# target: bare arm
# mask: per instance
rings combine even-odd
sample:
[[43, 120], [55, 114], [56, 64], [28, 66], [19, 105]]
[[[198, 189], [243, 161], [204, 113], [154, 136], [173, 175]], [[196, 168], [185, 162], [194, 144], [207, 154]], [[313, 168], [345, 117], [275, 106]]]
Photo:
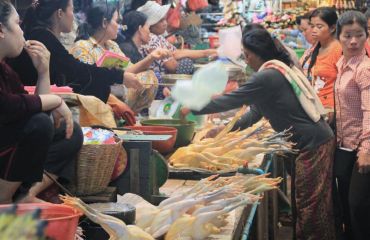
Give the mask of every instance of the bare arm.
[[35, 93], [36, 95], [45, 94], [49, 94], [50, 92], [50, 74], [49, 69], [50, 57], [50, 53], [44, 45], [40, 42], [33, 40], [28, 40], [25, 48], [31, 59], [33, 64], [36, 69], [38, 74], [38, 78], [36, 86]]
[[201, 50], [196, 50], [182, 49], [180, 50], [176, 50], [174, 53], [175, 60], [176, 59], [189, 58], [194, 59], [203, 58], [217, 55], [217, 50], [213, 49]]
[[135, 64], [134, 64], [127, 68], [127, 70], [128, 72], [137, 73], [145, 71], [150, 68], [150, 65], [156, 60], [158, 60], [170, 57], [172, 54], [169, 50], [163, 49], [157, 49], [153, 51], [142, 60]]

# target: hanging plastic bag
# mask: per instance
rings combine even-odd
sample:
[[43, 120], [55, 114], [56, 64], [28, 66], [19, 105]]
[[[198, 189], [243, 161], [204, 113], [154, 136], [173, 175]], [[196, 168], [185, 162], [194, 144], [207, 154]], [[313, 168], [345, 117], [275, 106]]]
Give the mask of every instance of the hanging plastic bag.
[[192, 77], [192, 81], [184, 80], [178, 80], [172, 92], [172, 97], [177, 101], [184, 106], [194, 110], [200, 110], [208, 104], [211, 100], [212, 96], [219, 94], [223, 92], [226, 86], [228, 79], [228, 74], [225, 67], [221, 61], [216, 61], [208, 64], [204, 67], [198, 70]]
[[235, 59], [239, 58], [242, 53], [242, 47], [241, 43], [242, 39], [242, 32], [240, 26], [236, 26], [234, 27], [222, 29], [219, 32], [219, 41], [220, 47], [218, 48], [218, 52], [219, 56], [223, 57], [227, 57], [231, 59]]
[[188, 3], [188, 7], [191, 11], [195, 11], [203, 9], [207, 7], [208, 7], [208, 1], [206, 0], [188, 0], [187, 5]]
[[177, 5], [173, 8], [170, 8], [168, 12], [167, 18], [168, 26], [173, 29], [177, 29], [180, 28], [181, 18], [181, 5], [179, 4], [175, 4]]

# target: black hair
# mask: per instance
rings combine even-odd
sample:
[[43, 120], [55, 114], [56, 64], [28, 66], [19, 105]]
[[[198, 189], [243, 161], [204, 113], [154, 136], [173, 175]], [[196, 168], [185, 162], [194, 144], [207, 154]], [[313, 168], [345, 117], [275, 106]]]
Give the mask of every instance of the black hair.
[[102, 3], [98, 3], [96, 4], [95, 4], [87, 11], [86, 22], [81, 24], [78, 28], [77, 33], [77, 37], [75, 41], [81, 40], [85, 40], [89, 39], [89, 37], [95, 34], [102, 26], [104, 20], [108, 21], [109, 22], [111, 21], [115, 12], [119, 13], [118, 12], [118, 8], [117, 4], [110, 3], [100, 4]]
[[13, 10], [13, 8], [12, 4], [8, 1], [4, 0], [0, 0], [0, 23], [4, 25], [4, 26], [8, 26], [8, 21]]
[[126, 25], [126, 29], [123, 33], [126, 38], [127, 39], [131, 39], [138, 30], [140, 26], [144, 26], [147, 21], [148, 18], [147, 17], [144, 13], [137, 11], [130, 11], [124, 15], [122, 20], [124, 25]]
[[343, 26], [347, 25], [351, 25], [355, 23], [356, 23], [361, 26], [364, 30], [366, 34], [366, 37], [368, 37], [368, 27], [367, 20], [364, 14], [358, 11], [345, 11], [340, 17], [337, 23], [337, 37], [339, 40], [339, 37], [342, 31]]
[[365, 12], [365, 15], [366, 19], [370, 19], [370, 8], [366, 10], [368, 11]]
[[305, 14], [297, 17], [296, 20], [296, 24], [299, 25], [301, 24], [302, 20], [310, 20], [310, 16], [312, 15], [312, 12], [306, 12]]
[[302, 18], [303, 20], [303, 16], [297, 16], [296, 19], [296, 21], [295, 21], [297, 25], [300, 25], [301, 23]]
[[64, 12], [69, 4], [70, 0], [36, 0], [27, 10], [25, 14], [24, 18], [22, 22], [22, 28], [26, 34], [30, 33], [34, 28], [48, 28], [52, 27], [52, 23], [51, 18], [54, 13], [61, 8]]
[[[273, 41], [275, 46], [278, 50], [280, 52], [282, 52], [289, 57], [289, 62], [292, 63], [292, 61], [289, 53], [285, 47], [280, 41], [280, 40], [275, 37], [272, 37], [268, 32], [262, 25], [255, 23], [250, 23], [252, 24], [247, 24], [243, 29], [243, 46], [244, 44], [244, 37], [247, 33], [252, 31], [255, 30], [263, 30], [267, 32], [272, 38]], [[288, 64], [286, 65], [291, 65], [289, 64]]]
[[275, 43], [276, 42], [267, 30], [262, 28], [257, 28], [249, 31], [243, 31], [243, 36], [242, 41], [244, 48], [248, 49], [261, 58], [262, 60], [267, 61], [275, 59], [280, 61], [284, 63], [289, 66], [294, 65], [290, 57], [285, 48], [283, 48]]
[[[315, 9], [310, 16], [309, 20], [311, 21], [313, 17], [318, 17], [322, 20], [330, 27], [336, 26], [336, 25], [338, 18], [337, 14], [334, 8], [330, 7], [321, 7], [316, 9]], [[307, 76], [310, 80], [311, 72], [311, 71], [316, 62], [321, 46], [320, 42], [318, 42], [312, 53], [310, 63], [308, 67], [308, 76]], [[303, 66], [304, 66], [308, 60], [310, 58], [306, 58], [302, 65]]]
[[131, 4], [131, 8], [129, 9], [134, 10], [136, 10], [140, 7], [144, 5], [145, 5], [148, 0], [133, 0]]
[[266, 29], [263, 26], [257, 23], [252, 23], [245, 25], [242, 32], [243, 34], [243, 35], [252, 30], [257, 29]]

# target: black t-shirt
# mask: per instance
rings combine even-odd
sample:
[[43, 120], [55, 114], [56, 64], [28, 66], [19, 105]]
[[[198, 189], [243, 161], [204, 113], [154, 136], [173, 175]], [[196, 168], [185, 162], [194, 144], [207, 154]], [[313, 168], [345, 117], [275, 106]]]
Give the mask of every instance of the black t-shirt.
[[131, 39], [127, 39], [120, 44], [119, 43], [120, 48], [125, 55], [130, 58], [131, 62], [135, 64], [135, 63], [139, 62], [144, 59], [144, 58], [140, 52], [139, 51], [137, 47]]
[[250, 105], [251, 110], [242, 117], [237, 123], [235, 128], [245, 128], [249, 127], [264, 117], [268, 119], [273, 129], [278, 132], [288, 129], [292, 127], [291, 131], [293, 135], [291, 141], [297, 143], [296, 148], [302, 150], [313, 150], [323, 143], [335, 136], [327, 123], [322, 119], [318, 122], [313, 122], [303, 109], [290, 84], [280, 72], [274, 69], [265, 69], [263, 71], [253, 74], [244, 85], [240, 86], [237, 90], [213, 100], [204, 108], [198, 112], [194, 111], [194, 114], [205, 114], [225, 111], [237, 108], [243, 105]]
[[[50, 59], [50, 70], [51, 84], [55, 84], [59, 86], [69, 86], [73, 88], [74, 92], [86, 95], [93, 95], [105, 102], [106, 102], [110, 93], [110, 85], [123, 82], [123, 70], [102, 68], [96, 66], [83, 63], [73, 57], [50, 31], [42, 28], [39, 28], [34, 30], [29, 34], [25, 36], [27, 40], [37, 40], [44, 44], [51, 54]], [[9, 63], [14, 70], [18, 73], [23, 84], [32, 86], [36, 85], [38, 77], [37, 72], [32, 63], [31, 59], [27, 53], [23, 51], [20, 56], [9, 61]]]

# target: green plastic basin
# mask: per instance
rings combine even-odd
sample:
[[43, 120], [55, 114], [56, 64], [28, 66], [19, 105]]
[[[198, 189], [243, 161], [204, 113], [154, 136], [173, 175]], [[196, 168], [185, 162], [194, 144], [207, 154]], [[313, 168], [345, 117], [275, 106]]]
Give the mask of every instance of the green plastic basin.
[[188, 145], [191, 141], [194, 135], [195, 129], [195, 124], [197, 124], [193, 121], [184, 121], [176, 119], [150, 119], [148, 120], [143, 120], [142, 119], [141, 124], [145, 126], [164, 126], [173, 127], [177, 129], [177, 138], [175, 143], [175, 147], [180, 147]]

